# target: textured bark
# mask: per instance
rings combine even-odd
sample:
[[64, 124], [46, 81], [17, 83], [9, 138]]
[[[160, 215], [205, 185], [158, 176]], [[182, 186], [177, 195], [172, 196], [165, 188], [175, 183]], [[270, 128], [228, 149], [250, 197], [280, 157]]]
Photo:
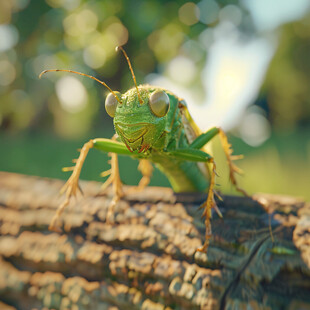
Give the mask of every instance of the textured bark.
[[48, 232], [48, 225], [62, 199], [58, 194], [62, 181], [1, 172], [0, 180], [0, 309], [210, 309], [310, 309], [310, 205], [295, 198], [258, 194], [253, 199], [240, 197], [225, 197], [224, 202], [219, 204], [224, 219], [214, 214], [212, 222], [213, 237], [207, 254], [195, 251], [204, 241], [204, 225], [198, 205], [205, 195], [174, 195], [170, 189], [151, 187], [142, 192], [128, 195], [117, 204], [113, 223], [106, 223], [105, 218], [112, 194], [99, 195], [100, 184], [93, 182], [80, 182], [85, 195], [73, 202], [63, 215], [63, 233]]

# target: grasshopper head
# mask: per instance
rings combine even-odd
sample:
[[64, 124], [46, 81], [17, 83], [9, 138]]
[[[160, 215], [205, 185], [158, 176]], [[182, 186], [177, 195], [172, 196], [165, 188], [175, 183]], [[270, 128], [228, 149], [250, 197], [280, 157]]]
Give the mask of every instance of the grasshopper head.
[[114, 125], [117, 133], [130, 151], [145, 152], [156, 144], [157, 145], [164, 140], [165, 133], [166, 117], [170, 104], [169, 98], [165, 91], [160, 89], [158, 90], [141, 86], [139, 89], [139, 97], [135, 88], [131, 89], [122, 95], [122, 94], [115, 92], [119, 99], [118, 101], [112, 93], [107, 96], [105, 104], [106, 110], [109, 115], [114, 118]]

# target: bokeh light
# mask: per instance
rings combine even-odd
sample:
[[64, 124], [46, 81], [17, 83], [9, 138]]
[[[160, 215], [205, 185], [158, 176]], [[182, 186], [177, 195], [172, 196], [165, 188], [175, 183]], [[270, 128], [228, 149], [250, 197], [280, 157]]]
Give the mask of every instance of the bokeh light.
[[97, 16], [92, 10], [88, 9], [85, 9], [77, 13], [73, 13], [64, 19], [63, 23], [65, 32], [69, 35], [72, 36], [79, 36], [85, 34], [87, 34], [93, 32], [96, 28], [98, 24], [98, 20]]
[[242, 13], [240, 9], [235, 5], [227, 5], [220, 10], [219, 15], [219, 22], [228, 21], [232, 23], [236, 26], [240, 25], [242, 21]]
[[105, 50], [100, 44], [92, 44], [84, 49], [83, 56], [83, 58], [86, 64], [90, 67], [94, 69], [95, 69], [99, 68], [103, 66], [107, 58]]
[[247, 109], [247, 110], [238, 127], [241, 138], [248, 144], [255, 147], [259, 146], [265, 142], [270, 137], [271, 133], [271, 127], [269, 122], [266, 117], [264, 110], [258, 107], [254, 106]]
[[183, 85], [190, 84], [194, 79], [196, 77], [197, 71], [195, 64], [192, 59], [183, 56], [179, 56], [175, 58], [169, 63], [168, 68], [169, 75], [175, 82], [183, 84]]
[[163, 62], [175, 56], [184, 38], [184, 34], [182, 33], [181, 28], [177, 23], [171, 23], [163, 28], [152, 32], [148, 38], [149, 47], [153, 50], [154, 54], [158, 61]]
[[12, 48], [17, 44], [19, 37], [18, 31], [15, 26], [11, 25], [12, 24], [8, 24], [6, 25], [0, 25], [0, 39], [1, 37], [0, 44], [0, 52], [2, 52], [8, 50]]
[[195, 3], [191, 2], [187, 2], [182, 6], [180, 8], [178, 14], [179, 12], [179, 17], [180, 21], [186, 25], [190, 25], [189, 26], [196, 24], [199, 20], [200, 12], [198, 7]]
[[58, 80], [56, 84], [56, 92], [60, 102], [62, 108], [68, 112], [72, 113], [76, 113], [82, 111], [86, 107], [87, 103], [87, 93], [84, 86], [77, 78], [70, 76], [65, 76]]
[[207, 24], [211, 24], [217, 21], [219, 12], [220, 10], [219, 4], [215, 1], [213, 0], [203, 0], [198, 3], [198, 7], [200, 12], [200, 21], [203, 23]]
[[14, 66], [10, 61], [6, 60], [0, 60], [0, 85], [4, 86], [8, 86], [10, 84], [15, 80], [16, 76], [16, 71]]

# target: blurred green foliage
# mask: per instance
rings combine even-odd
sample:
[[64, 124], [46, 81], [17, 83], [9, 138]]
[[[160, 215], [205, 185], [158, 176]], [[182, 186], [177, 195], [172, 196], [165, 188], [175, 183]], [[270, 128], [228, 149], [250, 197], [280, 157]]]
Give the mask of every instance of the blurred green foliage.
[[[0, 1], [0, 130], [1, 152], [0, 169], [52, 177], [64, 177], [59, 168], [69, 163], [70, 158], [75, 157], [75, 150], [86, 140], [92, 137], [110, 137], [113, 131], [112, 121], [105, 113], [102, 103], [108, 91], [87, 78], [70, 78], [65, 74], [49, 74], [39, 81], [38, 76], [43, 69], [61, 68], [81, 71], [95, 76], [103, 80], [113, 89], [123, 91], [133, 86], [132, 79], [125, 59], [115, 51], [115, 46], [126, 44], [126, 50], [131, 59], [138, 82], [143, 84], [145, 76], [154, 72], [163, 72], [167, 63], [178, 55], [185, 55], [193, 59], [197, 68], [203, 68], [208, 52], [198, 39], [206, 29], [211, 29], [218, 23], [221, 9], [229, 6], [240, 12], [242, 18], [238, 27], [249, 35], [255, 35], [252, 19], [240, 0], [169, 1], [81, 0], [51, 0], [41, 1], [19, 0]], [[241, 164], [249, 177], [245, 178], [244, 187], [252, 191], [278, 192], [304, 196], [310, 198], [307, 188], [310, 163], [309, 124], [310, 114], [310, 19], [308, 15], [302, 20], [288, 24], [278, 30], [281, 34], [278, 49], [271, 64], [257, 104], [264, 108], [275, 134], [259, 149], [250, 147], [239, 140], [235, 140], [237, 150], [248, 156]], [[98, 174], [107, 168], [107, 157], [99, 153], [90, 155], [81, 178], [99, 180]], [[135, 166], [123, 161], [123, 174], [127, 183], [137, 182], [138, 174], [133, 173]], [[169, 184], [157, 171], [152, 184]], [[229, 185], [223, 185], [224, 191], [231, 191]], [[197, 84], [200, 77], [198, 69]], [[131, 174], [135, 177], [127, 179]]]
[[310, 16], [306, 15], [304, 19], [283, 26], [278, 47], [277, 52], [270, 66], [265, 83], [265, 89], [270, 111], [271, 120], [274, 127], [283, 130], [294, 129], [297, 127], [309, 127], [310, 113], [310, 45]]

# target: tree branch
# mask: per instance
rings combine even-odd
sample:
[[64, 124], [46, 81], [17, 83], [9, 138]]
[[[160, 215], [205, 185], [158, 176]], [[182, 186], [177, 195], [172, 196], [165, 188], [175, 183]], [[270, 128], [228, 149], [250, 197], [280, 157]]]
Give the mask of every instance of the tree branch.
[[106, 223], [105, 219], [112, 193], [99, 196], [100, 184], [93, 182], [81, 182], [85, 197], [79, 197], [63, 214], [63, 234], [48, 231], [48, 225], [63, 197], [57, 196], [63, 181], [0, 172], [0, 309], [30, 309], [34, 308], [63, 309], [113, 309], [242, 309], [249, 305], [254, 309], [298, 309], [310, 307], [309, 291], [310, 287], [310, 205], [298, 199], [288, 197], [267, 195], [255, 195], [254, 199], [239, 197], [226, 197], [219, 206], [224, 218], [220, 219], [214, 212], [212, 223], [213, 237], [207, 254], [195, 251], [204, 241], [204, 223], [199, 205], [206, 195], [174, 195], [170, 189], [150, 187], [142, 192], [125, 196], [115, 208], [114, 223]]

